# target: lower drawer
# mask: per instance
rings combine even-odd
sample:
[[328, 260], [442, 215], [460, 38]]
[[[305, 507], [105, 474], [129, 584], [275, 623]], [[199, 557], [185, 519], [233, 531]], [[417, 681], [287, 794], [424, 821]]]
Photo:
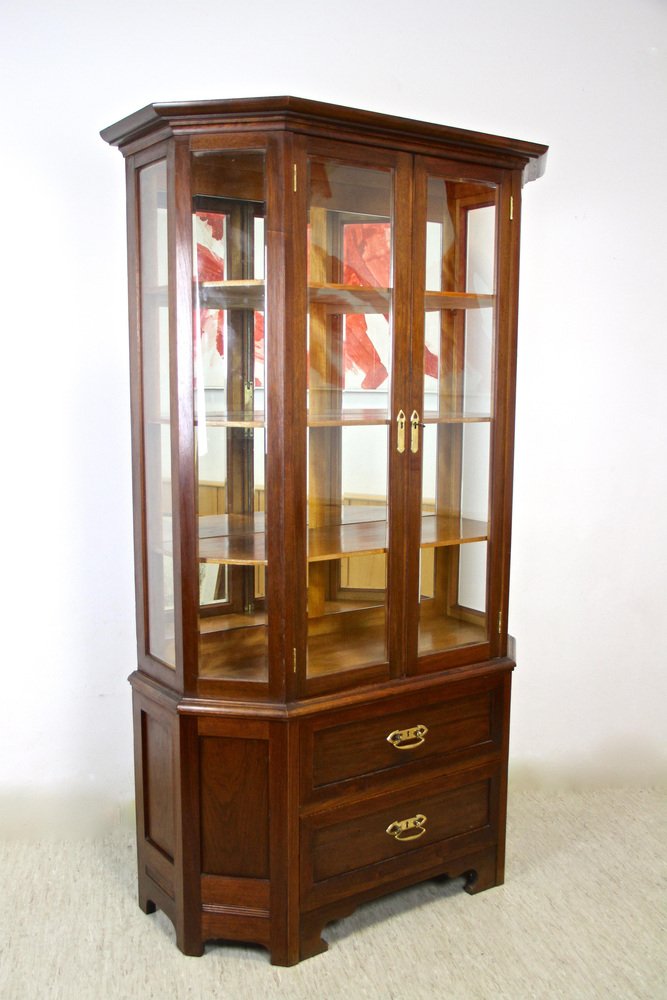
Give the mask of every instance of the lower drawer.
[[496, 765], [447, 776], [394, 794], [308, 816], [302, 820], [302, 892], [311, 905], [318, 905], [327, 897], [356, 892], [368, 885], [395, 878], [398, 874], [427, 869], [439, 860], [493, 843], [497, 838], [499, 776]]

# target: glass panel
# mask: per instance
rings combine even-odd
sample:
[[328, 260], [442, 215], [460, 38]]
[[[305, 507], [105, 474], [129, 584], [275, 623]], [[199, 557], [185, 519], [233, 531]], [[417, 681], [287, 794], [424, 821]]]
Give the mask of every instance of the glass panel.
[[308, 334], [308, 676], [315, 676], [386, 662], [387, 542], [389, 415], [393, 336], [391, 320], [392, 280], [392, 172], [329, 161], [311, 161], [309, 177], [308, 256], [309, 311]]
[[172, 525], [169, 336], [167, 223], [167, 174], [165, 160], [143, 167], [139, 174], [141, 288], [141, 334], [145, 496], [146, 565], [148, 652], [171, 667], [175, 667], [173, 539]]
[[265, 166], [262, 152], [231, 151], [193, 155], [193, 253], [195, 268], [194, 362], [199, 525], [200, 637], [200, 672], [202, 676], [266, 681], [268, 674], [268, 645], [266, 599], [265, 494], [266, 440], [265, 395]]
[[491, 424], [493, 419], [492, 394], [495, 311], [495, 241], [497, 192], [494, 186], [432, 177], [428, 179], [425, 279], [424, 415], [420, 581], [419, 653], [423, 655], [488, 639], [486, 596]]

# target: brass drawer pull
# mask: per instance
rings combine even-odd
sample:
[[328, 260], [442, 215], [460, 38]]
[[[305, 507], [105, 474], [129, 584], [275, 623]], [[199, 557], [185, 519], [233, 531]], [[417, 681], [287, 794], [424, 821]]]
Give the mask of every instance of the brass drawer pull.
[[428, 732], [428, 728], [421, 724], [414, 727], [402, 730], [396, 730], [390, 733], [386, 739], [390, 743], [398, 750], [409, 750], [414, 749], [422, 745], [425, 741], [425, 737]]
[[407, 841], [416, 839], [422, 836], [426, 831], [425, 824], [428, 818], [422, 814], [418, 814], [415, 816], [404, 820], [392, 822], [387, 828], [386, 833], [391, 836], [400, 841]]

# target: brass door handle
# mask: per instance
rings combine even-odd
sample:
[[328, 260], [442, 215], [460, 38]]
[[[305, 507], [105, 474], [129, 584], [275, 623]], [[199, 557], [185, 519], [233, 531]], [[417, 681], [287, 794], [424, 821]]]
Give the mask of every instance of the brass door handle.
[[425, 825], [427, 821], [427, 817], [422, 814], [417, 814], [416, 816], [399, 821], [394, 821], [387, 827], [386, 832], [389, 835], [400, 841], [408, 841], [417, 839], [423, 835], [426, 831]]
[[406, 416], [403, 410], [401, 409], [398, 414], [396, 419], [397, 421], [397, 451], [400, 453], [404, 453], [405, 449], [405, 434]]
[[426, 425], [420, 421], [419, 413], [415, 410], [413, 410], [410, 420], [411, 424], [411, 452], [415, 454], [418, 453], [419, 447], [419, 428]]
[[390, 733], [386, 738], [388, 742], [398, 750], [412, 750], [422, 745], [425, 741], [425, 737], [428, 732], [428, 728], [424, 725], [421, 724], [404, 730], [396, 730]]

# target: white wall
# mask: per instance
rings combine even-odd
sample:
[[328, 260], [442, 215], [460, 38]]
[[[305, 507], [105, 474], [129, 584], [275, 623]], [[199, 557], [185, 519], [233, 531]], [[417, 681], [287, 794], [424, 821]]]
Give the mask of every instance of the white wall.
[[98, 135], [99, 129], [151, 101], [288, 93], [548, 143], [551, 147], [546, 176], [525, 188], [511, 628], [518, 641], [512, 752], [517, 774], [537, 779], [658, 778], [664, 741], [666, 690], [667, 461], [665, 455], [667, 347], [665, 308], [667, 6], [659, 0], [561, 0], [557, 3], [432, 0], [278, 4], [271, 0], [224, 3], [5, 0], [0, 17], [3, 86], [1, 178], [3, 487], [2, 718], [0, 729], [0, 790], [16, 797], [87, 795], [104, 803], [128, 800], [132, 793], [128, 686], [125, 679], [134, 664], [123, 161]]

